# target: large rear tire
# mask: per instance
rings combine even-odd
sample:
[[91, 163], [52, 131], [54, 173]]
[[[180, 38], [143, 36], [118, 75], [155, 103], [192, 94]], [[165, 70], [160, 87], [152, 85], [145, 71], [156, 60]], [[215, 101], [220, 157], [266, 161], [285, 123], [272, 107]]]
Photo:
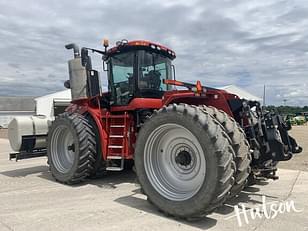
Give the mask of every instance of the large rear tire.
[[244, 132], [237, 122], [225, 112], [214, 107], [208, 107], [203, 105], [199, 107], [205, 111], [207, 111], [210, 115], [214, 116], [217, 121], [222, 125], [225, 131], [231, 139], [232, 145], [235, 155], [236, 170], [234, 174], [235, 182], [231, 189], [230, 197], [235, 196], [240, 193], [245, 186], [251, 171], [250, 165], [251, 161], [250, 146], [248, 141]]
[[95, 154], [93, 155], [94, 159], [93, 169], [90, 172], [90, 173], [89, 177], [92, 179], [99, 178], [105, 175], [106, 173], [106, 161], [104, 161], [102, 154], [102, 145], [99, 132], [97, 125], [95, 121], [90, 114], [86, 114], [85, 117], [85, 118], [91, 127], [93, 129], [91, 129], [94, 135], [95, 145]]
[[50, 170], [54, 178], [61, 183], [71, 184], [75, 184], [80, 182], [90, 175], [91, 171], [93, 170], [93, 166], [95, 159], [94, 157], [96, 152], [95, 143], [95, 136], [92, 130], [92, 128], [88, 120], [83, 116], [76, 113], [63, 113], [57, 117], [55, 121], [52, 124], [48, 134], [48, 149], [47, 147], [48, 162], [50, 166]]
[[149, 200], [162, 211], [167, 214], [182, 218], [198, 218], [211, 212], [225, 201], [234, 182], [233, 174], [235, 170], [234, 153], [227, 134], [223, 130], [220, 125], [211, 115], [197, 107], [184, 104], [173, 104], [156, 111], [144, 124], [138, 134], [135, 153], [135, 164], [137, 176], [143, 191], [147, 195]]

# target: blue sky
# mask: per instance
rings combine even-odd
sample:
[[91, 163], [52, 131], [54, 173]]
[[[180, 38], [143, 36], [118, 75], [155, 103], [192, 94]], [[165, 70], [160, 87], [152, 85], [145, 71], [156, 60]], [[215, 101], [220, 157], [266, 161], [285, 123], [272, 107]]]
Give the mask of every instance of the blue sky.
[[121, 0], [107, 1], [90, 0], [86, 1], [18, 0], [0, 0], [0, 95], [42, 95], [63, 89], [63, 82], [68, 78], [66, 61], [72, 54], [64, 49], [65, 43], [74, 42], [82, 46], [101, 48], [101, 38], [109, 38], [111, 45], [124, 38], [129, 40], [138, 39], [151, 40], [170, 47], [177, 52], [176, 67], [177, 78], [186, 81], [193, 81], [200, 79], [204, 85], [217, 86], [235, 84], [258, 96], [262, 96], [264, 83], [267, 87], [267, 103], [281, 105], [285, 98], [290, 105], [308, 105], [308, 1], [252, 0], [229, 1], [225, 0], [189, 1], [185, 0], [153, 1], [125, 1]]

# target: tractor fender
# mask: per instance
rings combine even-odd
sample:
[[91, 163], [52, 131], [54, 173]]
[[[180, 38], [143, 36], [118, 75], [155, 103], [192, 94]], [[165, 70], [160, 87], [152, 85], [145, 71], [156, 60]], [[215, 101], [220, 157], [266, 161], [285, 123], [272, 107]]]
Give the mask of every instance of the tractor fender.
[[217, 90], [210, 90], [204, 95], [195, 95], [195, 94], [191, 92], [179, 93], [173, 94], [167, 98], [163, 101], [163, 104], [167, 106], [173, 103], [180, 104], [178, 103], [183, 103], [191, 105], [196, 105], [196, 106], [200, 105], [213, 106], [225, 112], [230, 116], [233, 117], [233, 114], [229, 105], [227, 97], [228, 97], [228, 93], [226, 94], [225, 95], [223, 91]]

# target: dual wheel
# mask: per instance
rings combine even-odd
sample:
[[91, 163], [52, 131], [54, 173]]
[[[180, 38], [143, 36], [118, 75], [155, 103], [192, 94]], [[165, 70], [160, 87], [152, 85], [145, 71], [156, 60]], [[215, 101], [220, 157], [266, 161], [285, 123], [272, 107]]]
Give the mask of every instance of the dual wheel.
[[143, 126], [138, 135], [135, 154], [135, 165], [138, 179], [144, 192], [152, 203], [167, 214], [182, 218], [198, 218], [211, 212], [223, 203], [227, 198], [237, 195], [243, 188], [249, 175], [251, 158], [249, 151], [249, 146], [243, 131], [235, 121], [225, 113], [212, 107], [200, 106], [193, 106], [185, 104], [173, 104], [156, 111], [152, 116]]
[[49, 130], [48, 137], [48, 144], [47, 153], [50, 170], [54, 178], [61, 183], [70, 184], [75, 184], [80, 182], [91, 175], [95, 174], [97, 163], [99, 159], [97, 141], [97, 136], [95, 128], [91, 120], [85, 116], [74, 113], [63, 113], [56, 118]]

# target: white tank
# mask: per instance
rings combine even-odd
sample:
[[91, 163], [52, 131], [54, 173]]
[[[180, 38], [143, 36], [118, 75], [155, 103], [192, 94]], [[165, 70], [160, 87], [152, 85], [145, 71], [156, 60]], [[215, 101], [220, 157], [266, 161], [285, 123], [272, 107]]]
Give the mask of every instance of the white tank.
[[34, 149], [39, 149], [47, 147], [47, 137], [48, 129], [50, 122], [45, 116], [25, 116], [21, 117], [16, 117], [12, 119], [8, 126], [8, 137], [10, 142], [11, 148], [15, 151], [24, 151], [25, 148], [33, 150]]

